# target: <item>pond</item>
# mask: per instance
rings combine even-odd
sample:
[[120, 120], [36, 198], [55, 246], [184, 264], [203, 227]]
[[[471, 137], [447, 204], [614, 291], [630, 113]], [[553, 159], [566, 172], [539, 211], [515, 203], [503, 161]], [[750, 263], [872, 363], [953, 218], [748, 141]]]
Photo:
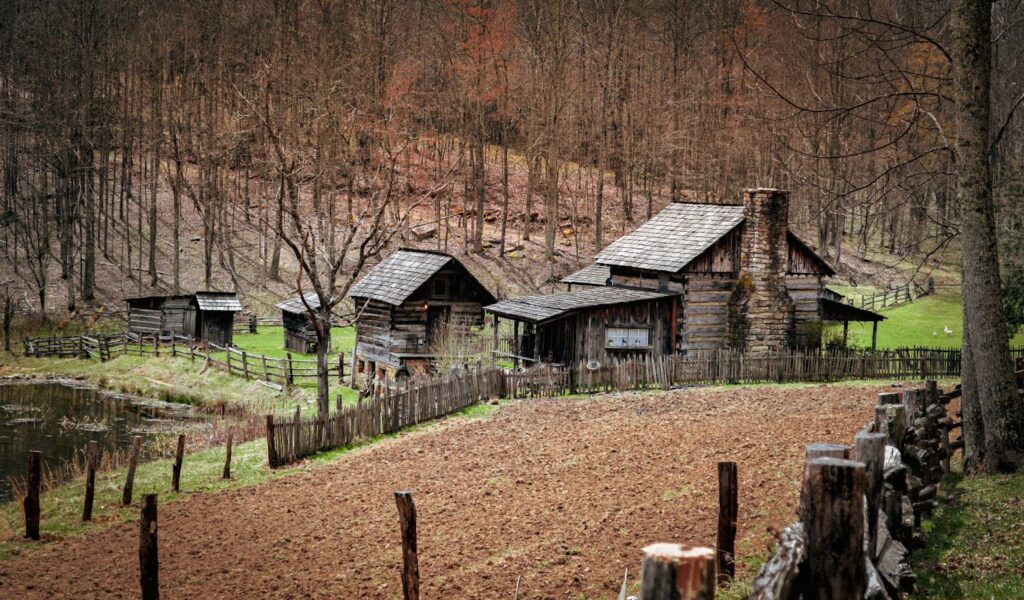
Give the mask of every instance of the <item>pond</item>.
[[144, 447], [152, 454], [160, 441], [173, 442], [174, 434], [199, 417], [188, 406], [119, 395], [88, 387], [58, 382], [0, 384], [0, 503], [13, 499], [11, 477], [23, 478], [27, 472], [27, 457], [30, 450], [42, 451], [45, 472], [56, 473], [77, 454], [83, 457], [87, 442], [97, 440], [102, 454], [107, 455], [112, 452], [129, 448], [134, 435], [144, 435]]

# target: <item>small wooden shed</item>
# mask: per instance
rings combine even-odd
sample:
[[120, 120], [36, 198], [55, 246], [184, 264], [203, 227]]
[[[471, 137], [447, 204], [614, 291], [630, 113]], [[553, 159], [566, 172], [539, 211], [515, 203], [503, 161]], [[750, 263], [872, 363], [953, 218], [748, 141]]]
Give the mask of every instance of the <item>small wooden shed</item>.
[[[306, 354], [311, 354], [317, 352], [317, 341], [315, 329], [308, 313], [306, 305], [314, 309], [319, 308], [320, 304], [319, 298], [316, 293], [303, 294], [303, 298], [297, 297], [279, 303], [275, 306], [281, 310], [284, 330], [284, 344], [286, 349], [295, 352]], [[306, 304], [302, 303], [305, 297]]]
[[453, 256], [438, 252], [409, 249], [401, 249], [389, 256], [352, 287], [349, 294], [355, 304], [356, 324], [356, 343], [353, 355], [353, 373], [366, 380], [407, 374], [414, 375], [428, 372], [433, 368], [436, 346], [444, 326], [469, 327], [483, 324], [483, 306], [495, 302], [494, 296]]
[[128, 331], [144, 335], [161, 334], [182, 335], [224, 346], [232, 345], [234, 314], [243, 310], [236, 294], [232, 292], [203, 291], [188, 295], [149, 296], [127, 299], [128, 309]]
[[549, 295], [530, 296], [507, 300], [485, 307], [486, 312], [494, 315], [496, 329], [499, 317], [514, 321], [513, 357], [516, 361], [541, 362], [567, 365], [579, 362], [604, 364], [615, 359], [641, 355], [657, 357], [672, 353], [678, 302], [677, 294], [615, 287], [591, 287], [583, 290]]
[[194, 329], [196, 338], [215, 344], [223, 346], [229, 346], [233, 344], [233, 326], [235, 313], [242, 311], [242, 307], [235, 293], [227, 292], [204, 291], [195, 293], [195, 322]]

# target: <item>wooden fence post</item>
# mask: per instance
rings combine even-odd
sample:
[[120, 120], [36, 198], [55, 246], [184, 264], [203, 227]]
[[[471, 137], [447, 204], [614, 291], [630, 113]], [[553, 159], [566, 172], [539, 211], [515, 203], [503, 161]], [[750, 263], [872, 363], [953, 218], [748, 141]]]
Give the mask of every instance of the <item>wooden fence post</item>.
[[91, 520], [95, 493], [95, 480], [99, 451], [98, 441], [93, 440], [88, 442], [87, 449], [87, 474], [83, 512], [82, 519], [83, 522]]
[[859, 432], [855, 437], [856, 460], [865, 464], [865, 509], [867, 513], [867, 544], [869, 557], [874, 564], [876, 558], [877, 546], [878, 516], [881, 503], [883, 484], [882, 478], [885, 456], [886, 435], [882, 433]]
[[297, 404], [294, 415], [293, 424], [292, 448], [289, 455], [291, 461], [297, 460], [301, 451], [301, 439], [302, 439], [300, 427], [301, 427], [301, 405]]
[[403, 571], [402, 580], [403, 592], [405, 600], [419, 600], [419, 576], [417, 546], [416, 519], [415, 506], [410, 491], [395, 491], [395, 497], [400, 519], [403, 550]]
[[832, 458], [816, 458], [807, 463], [802, 494], [805, 500], [801, 508], [800, 520], [807, 529], [807, 574], [803, 596], [809, 600], [823, 598], [862, 598], [868, 582], [864, 554], [864, 463]]
[[278, 464], [278, 459], [275, 447], [274, 424], [274, 418], [272, 414], [266, 416], [266, 424], [267, 432], [266, 434], [268, 446], [268, 464], [271, 468], [275, 468]]
[[718, 462], [719, 497], [719, 514], [717, 536], [717, 569], [719, 582], [723, 582], [735, 576], [735, 541], [737, 525], [738, 507], [738, 485], [737, 464], [733, 462]]
[[886, 444], [902, 451], [907, 427], [907, 420], [905, 407], [899, 404], [886, 404], [875, 407], [875, 423], [877, 431], [886, 435]]
[[814, 459], [826, 457], [845, 459], [849, 459], [849, 447], [841, 444], [819, 443], [812, 443], [805, 446], [805, 457], [808, 462]]
[[245, 380], [249, 380], [249, 376], [248, 357], [247, 352], [243, 350], [241, 354], [242, 356], [243, 375]]
[[139, 557], [141, 596], [143, 600], [159, 600], [158, 551], [157, 494], [147, 494], [143, 496], [140, 520]]
[[338, 384], [343, 386], [344, 382], [344, 368], [345, 362], [344, 360], [345, 354], [343, 351], [339, 353], [338, 362]]
[[232, 426], [228, 431], [226, 445], [226, 457], [222, 477], [222, 479], [231, 479], [231, 469], [232, 449], [234, 428]]
[[26, 495], [23, 502], [25, 521], [25, 537], [35, 540], [40, 540], [40, 492], [42, 451], [29, 451], [28, 456], [28, 474]]
[[126, 506], [131, 504], [132, 498], [134, 479], [136, 469], [139, 458], [143, 440], [142, 436], [136, 435], [133, 440], [132, 451], [130, 457], [126, 480], [123, 490], [122, 504]]
[[644, 555], [641, 577], [641, 600], [713, 600], [716, 592], [715, 573], [715, 550], [704, 547], [692, 547], [669, 543], [656, 543], [643, 548]]
[[181, 434], [178, 438], [174, 465], [172, 468], [172, 487], [174, 492], [180, 492], [180, 479], [185, 443], [185, 435]]
[[287, 354], [287, 368], [285, 378], [286, 376], [286, 384], [290, 385], [294, 385], [294, 376], [292, 359], [292, 355], [289, 351]]

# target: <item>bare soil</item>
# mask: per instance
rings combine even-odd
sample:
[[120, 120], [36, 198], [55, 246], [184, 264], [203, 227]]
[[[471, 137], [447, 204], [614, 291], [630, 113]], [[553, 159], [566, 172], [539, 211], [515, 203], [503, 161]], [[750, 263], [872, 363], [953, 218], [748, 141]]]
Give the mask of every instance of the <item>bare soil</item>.
[[[716, 461], [737, 460], [740, 478], [739, 577], [751, 578], [753, 568], [742, 559], [766, 553], [772, 534], [794, 520], [805, 443], [849, 442], [869, 418], [881, 387], [835, 385], [677, 391], [660, 394], [619, 394], [573, 399], [523, 401], [504, 406], [490, 419], [455, 419], [356, 451], [338, 459], [259, 486], [192, 497], [159, 507], [160, 578], [163, 598], [400, 598], [401, 548], [394, 490], [411, 489], [417, 507], [422, 598], [510, 598], [520, 576], [522, 598], [614, 598], [626, 568], [632, 580], [638, 573], [642, 546], [660, 540], [714, 546], [717, 510]], [[0, 598], [133, 598], [138, 596], [137, 525], [131, 522], [85, 537], [63, 539], [0, 566]]]

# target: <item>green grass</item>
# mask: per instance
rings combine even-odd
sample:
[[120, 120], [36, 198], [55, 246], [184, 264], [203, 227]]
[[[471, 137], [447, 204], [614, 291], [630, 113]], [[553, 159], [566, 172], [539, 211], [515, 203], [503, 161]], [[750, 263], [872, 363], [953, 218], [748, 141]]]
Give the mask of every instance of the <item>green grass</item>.
[[[925, 347], [960, 348], [962, 340], [962, 302], [960, 294], [955, 291], [942, 291], [934, 295], [878, 312], [887, 318], [878, 325], [878, 349], [921, 346]], [[849, 323], [849, 341], [854, 347], [870, 348], [872, 327], [870, 323]], [[1024, 332], [1018, 332], [1011, 341], [1012, 346], [1024, 345]], [[831, 325], [830, 334], [841, 336], [842, 325]], [[946, 326], [954, 332], [948, 336], [944, 332]]]
[[[246, 352], [265, 355], [269, 357], [286, 358], [288, 352], [284, 347], [284, 338], [283, 327], [277, 326], [259, 326], [257, 334], [239, 333], [233, 336], [234, 344]], [[339, 352], [345, 352], [346, 356], [350, 356], [355, 344], [355, 327], [350, 326], [331, 328], [332, 347], [329, 356], [336, 357]], [[316, 355], [304, 355], [293, 352], [293, 358], [312, 358]]]
[[1024, 474], [972, 477], [951, 476], [946, 483], [951, 502], [940, 506], [932, 518], [924, 524], [928, 539], [927, 547], [912, 556], [912, 566], [918, 578], [916, 598], [1024, 598]]
[[[256, 334], [240, 333], [233, 336], [234, 343], [239, 349], [251, 354], [258, 354], [276, 358], [287, 359], [288, 352], [284, 347], [284, 332], [281, 326], [260, 326]], [[352, 326], [331, 328], [332, 348], [328, 355], [330, 364], [335, 364], [340, 353], [345, 353], [345, 368], [347, 373], [351, 366], [350, 358], [355, 346], [355, 328]], [[358, 391], [347, 387], [335, 385], [331, 390], [332, 399], [340, 391], [344, 404], [355, 403], [358, 398]], [[302, 378], [295, 381], [295, 387], [310, 391], [315, 395], [316, 383], [315, 378]], [[308, 355], [292, 353], [292, 360], [315, 360], [315, 354]], [[214, 358], [224, 360], [224, 353], [213, 353]]]
[[[431, 430], [447, 419], [488, 419], [495, 413], [499, 406], [488, 404], [476, 404], [442, 419], [413, 426], [396, 433], [384, 435], [315, 455], [296, 465], [274, 470], [267, 467], [265, 438], [234, 446], [232, 457], [232, 479], [221, 479], [226, 449], [218, 447], [187, 454], [183, 462], [180, 493], [174, 493], [171, 488], [172, 459], [163, 459], [138, 465], [134, 484], [133, 506], [121, 507], [122, 490], [126, 475], [125, 468], [97, 474], [93, 521], [85, 524], [80, 521], [85, 489], [84, 478], [78, 478], [41, 495], [41, 534], [44, 541], [51, 541], [65, 537], [100, 531], [110, 524], [137, 520], [139, 515], [138, 502], [144, 493], [158, 493], [161, 506], [197, 493], [206, 493], [260, 484], [266, 481], [330, 463], [358, 448], [384, 440]], [[41, 548], [39, 543], [22, 539], [24, 517], [19, 502], [0, 503], [0, 561], [8, 560], [25, 552]]]

